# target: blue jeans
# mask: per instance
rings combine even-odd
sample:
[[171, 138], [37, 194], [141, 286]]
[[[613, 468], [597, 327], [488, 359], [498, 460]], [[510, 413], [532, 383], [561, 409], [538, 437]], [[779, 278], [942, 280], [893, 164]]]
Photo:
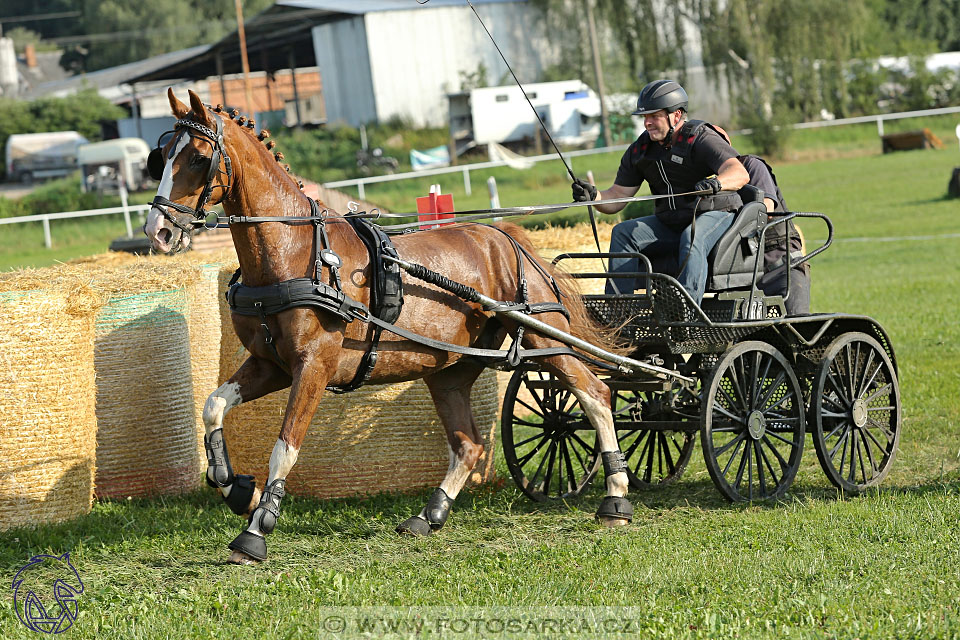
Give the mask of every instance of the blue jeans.
[[[690, 243], [691, 227], [681, 228], [666, 225], [655, 216], [627, 220], [616, 225], [612, 232], [610, 252], [639, 252], [651, 259], [677, 257], [677, 266], [685, 264], [677, 279], [699, 305], [704, 293], [708, 271], [707, 257], [712, 249], [734, 221], [734, 213], [722, 211], [707, 211], [697, 215], [692, 248]], [[633, 281], [628, 278], [607, 279], [606, 290], [607, 294], [630, 293], [639, 287], [639, 280]], [[611, 258], [609, 266], [611, 272], [639, 272], [638, 260], [629, 258]]]

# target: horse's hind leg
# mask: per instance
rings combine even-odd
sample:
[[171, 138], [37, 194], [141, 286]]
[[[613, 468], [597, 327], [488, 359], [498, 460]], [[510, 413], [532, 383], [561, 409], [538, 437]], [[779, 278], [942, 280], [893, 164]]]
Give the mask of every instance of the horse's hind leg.
[[446, 476], [419, 514], [407, 519], [396, 528], [397, 532], [402, 534], [427, 535], [443, 527], [452, 505], [484, 450], [482, 437], [475, 422], [470, 403], [470, 395], [472, 386], [484, 367], [472, 361], [463, 360], [449, 368], [424, 378], [446, 432], [449, 456], [449, 464]]
[[242, 403], [256, 399], [274, 391], [284, 388], [290, 384], [290, 377], [271, 362], [249, 357], [232, 377], [211, 394], [206, 401], [203, 412], [205, 431], [204, 444], [209, 465], [205, 475], [208, 486], [219, 489], [224, 500], [232, 511], [239, 515], [248, 515], [259, 500], [259, 492], [256, 488], [253, 476], [234, 475], [223, 436], [222, 426], [224, 417], [228, 411]]
[[[597, 520], [606, 526], [613, 527], [627, 524], [632, 521], [634, 511], [632, 504], [625, 498], [628, 488], [625, 458], [620, 451], [612, 416], [609, 388], [579, 360], [573, 356], [564, 355], [544, 358], [540, 360], [541, 365], [555, 375], [558, 379], [579, 401], [597, 434], [606, 481], [606, 495], [596, 513]], [[523, 342], [534, 348], [556, 345], [541, 336], [527, 334]]]

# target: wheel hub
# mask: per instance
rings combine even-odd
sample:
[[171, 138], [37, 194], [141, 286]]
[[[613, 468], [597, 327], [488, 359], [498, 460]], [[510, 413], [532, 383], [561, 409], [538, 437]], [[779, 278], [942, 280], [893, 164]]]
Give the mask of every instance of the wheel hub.
[[866, 403], [862, 400], [857, 399], [853, 404], [851, 412], [854, 424], [858, 427], [864, 427], [867, 421], [868, 413]]
[[766, 421], [762, 413], [762, 412], [754, 410], [748, 415], [747, 422], [748, 431], [751, 437], [755, 440], [762, 438], [766, 430]]

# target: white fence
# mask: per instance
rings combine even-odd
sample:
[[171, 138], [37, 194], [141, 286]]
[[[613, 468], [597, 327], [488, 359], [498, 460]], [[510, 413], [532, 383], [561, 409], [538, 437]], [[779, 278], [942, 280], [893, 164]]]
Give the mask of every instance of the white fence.
[[[324, 183], [323, 187], [332, 188], [356, 186], [360, 200], [365, 200], [365, 185], [370, 184], [462, 172], [466, 195], [471, 195], [472, 189], [470, 171], [508, 165], [508, 163], [500, 161], [478, 163], [467, 165], [389, 175], [367, 177]], [[876, 122], [879, 136], [884, 136], [884, 122], [890, 120], [960, 113], [960, 106], [942, 108], [829, 120], [798, 123], [789, 126], [793, 129], [807, 129], [865, 123]], [[572, 167], [571, 158], [581, 156], [625, 150], [629, 144], [562, 153]], [[525, 161], [538, 162], [558, 159], [555, 153], [525, 158]], [[750, 134], [751, 128], [732, 132], [732, 134]]]
[[[466, 195], [472, 195], [471, 171], [510, 165], [502, 160], [398, 174], [368, 177], [324, 183], [323, 187], [332, 188], [357, 186], [360, 200], [365, 199], [365, 185], [370, 184], [456, 173], [462, 173]], [[43, 214], [5, 218], [0, 218], [0, 225], [33, 222], [43, 222], [45, 247], [52, 248], [50, 221], [55, 220], [124, 213], [128, 237], [134, 235], [130, 214], [136, 212], [144, 214], [151, 208], [150, 204], [81, 211]], [[879, 136], [884, 135], [884, 122], [890, 120], [960, 113], [960, 107], [943, 108], [822, 121], [798, 123], [789, 126], [793, 129], [806, 129], [853, 124], [876, 122]], [[572, 158], [625, 150], [630, 145], [619, 145], [608, 147], [567, 152], [562, 154], [569, 165], [573, 166]], [[523, 159], [528, 162], [557, 160], [556, 154], [544, 154]], [[749, 134], [750, 130], [746, 129], [732, 133]], [[960, 124], [956, 132], [960, 140]]]
[[50, 225], [51, 220], [67, 219], [123, 213], [128, 237], [134, 236], [130, 214], [136, 212], [146, 213], [152, 206], [145, 204], [141, 205], [115, 207], [90, 210], [42, 214], [4, 218], [0, 218], [0, 225], [33, 222], [43, 222], [44, 240], [46, 248], [52, 248]]
[[[330, 188], [353, 186], [358, 187], [358, 195], [361, 200], [365, 199], [365, 185], [369, 184], [433, 176], [461, 172], [463, 176], [465, 192], [468, 196], [472, 194], [470, 171], [510, 165], [505, 161], [490, 161], [466, 165], [388, 175], [375, 176], [324, 183], [323, 187]], [[626, 144], [608, 147], [567, 152], [562, 154], [572, 168], [571, 158], [624, 150], [630, 145]], [[554, 153], [522, 158], [524, 162], [537, 162], [553, 160], [557, 160], [557, 155]]]

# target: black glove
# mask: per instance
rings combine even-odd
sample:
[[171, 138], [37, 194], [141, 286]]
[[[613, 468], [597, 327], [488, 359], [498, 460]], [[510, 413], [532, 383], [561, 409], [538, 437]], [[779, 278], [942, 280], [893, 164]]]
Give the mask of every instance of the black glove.
[[598, 192], [596, 187], [583, 179], [576, 179], [572, 184], [573, 201], [578, 202], [590, 202], [595, 200]]
[[699, 181], [694, 187], [693, 191], [709, 192], [710, 195], [715, 194], [722, 190], [720, 181], [716, 176]]

